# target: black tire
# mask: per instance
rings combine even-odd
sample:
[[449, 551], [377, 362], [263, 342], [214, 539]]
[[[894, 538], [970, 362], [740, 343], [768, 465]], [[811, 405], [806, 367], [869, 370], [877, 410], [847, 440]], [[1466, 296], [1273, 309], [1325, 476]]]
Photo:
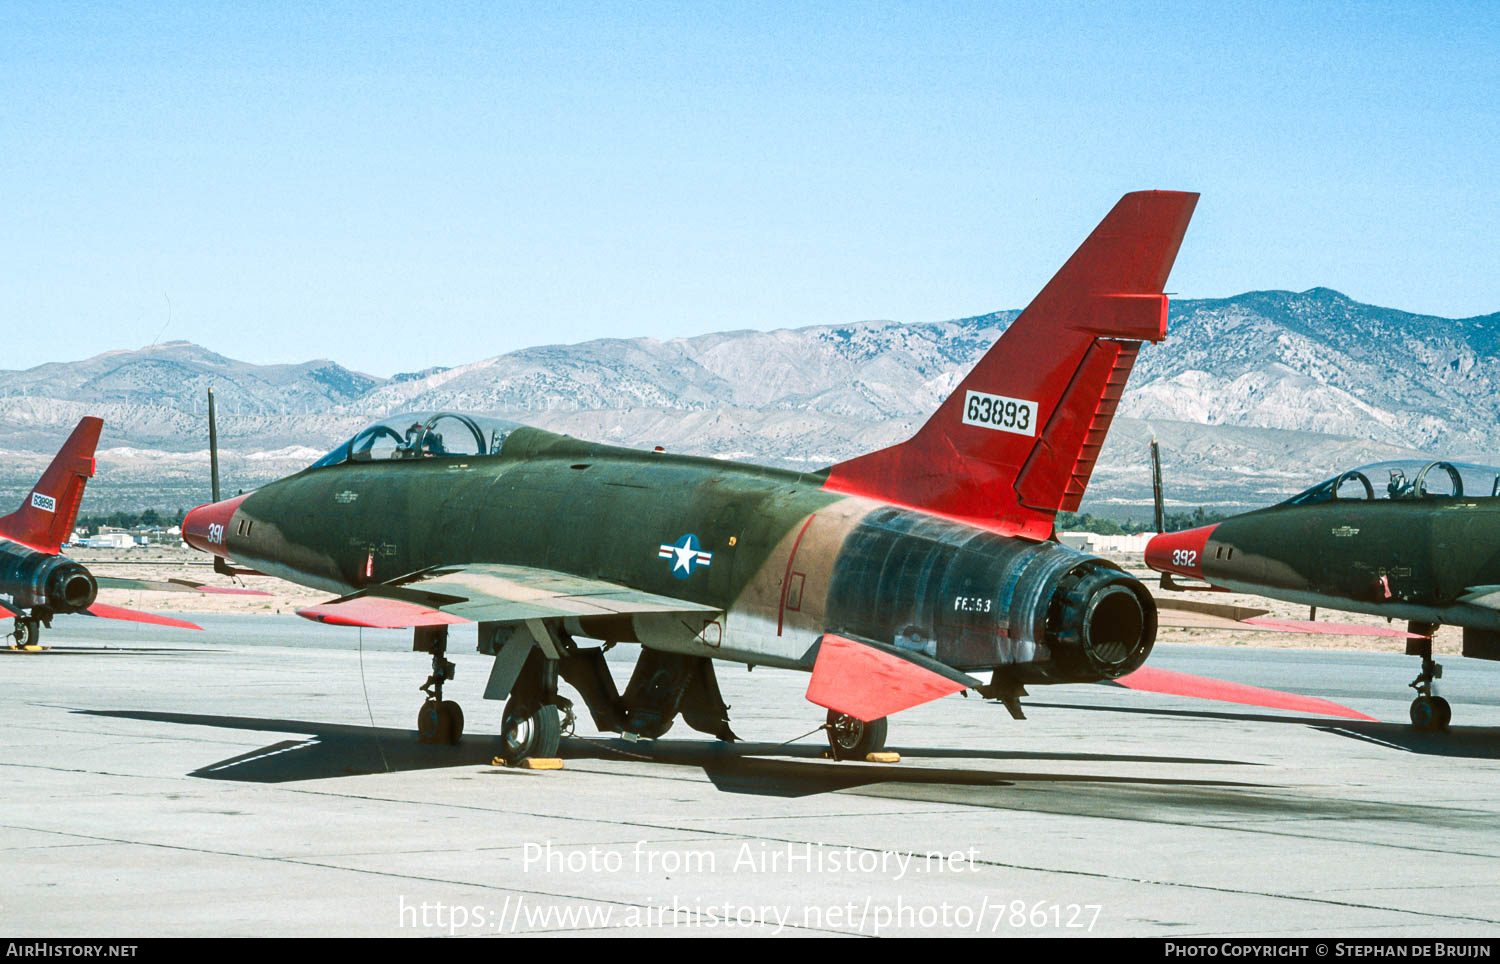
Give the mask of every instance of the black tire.
[[1437, 729], [1442, 730], [1447, 730], [1452, 718], [1452, 708], [1450, 703], [1445, 699], [1441, 697], [1432, 697], [1437, 713]]
[[867, 755], [884, 749], [888, 731], [888, 718], [882, 718], [866, 723], [853, 717], [830, 710], [827, 716], [827, 734], [833, 760], [864, 760]]
[[13, 631], [13, 645], [18, 648], [35, 645], [40, 635], [38, 622], [28, 619], [19, 619], [15, 620]]
[[464, 719], [460, 706], [456, 702], [427, 700], [418, 712], [417, 729], [419, 741], [423, 743], [452, 745], [458, 743], [463, 731]]
[[1431, 732], [1442, 728], [1441, 718], [1442, 714], [1437, 698], [1425, 696], [1418, 696], [1411, 704], [1409, 715], [1412, 725], [1419, 730]]
[[419, 710], [416, 727], [419, 741], [423, 743], [437, 743], [442, 729], [442, 715], [439, 703], [433, 700], [427, 700]]
[[555, 757], [559, 749], [561, 737], [561, 723], [558, 709], [555, 705], [533, 706], [513, 699], [506, 703], [502, 723], [502, 757], [508, 765], [515, 765], [530, 757]]
[[457, 744], [461, 739], [464, 728], [464, 714], [459, 704], [452, 701], [443, 701], [439, 706], [439, 742], [451, 745]]

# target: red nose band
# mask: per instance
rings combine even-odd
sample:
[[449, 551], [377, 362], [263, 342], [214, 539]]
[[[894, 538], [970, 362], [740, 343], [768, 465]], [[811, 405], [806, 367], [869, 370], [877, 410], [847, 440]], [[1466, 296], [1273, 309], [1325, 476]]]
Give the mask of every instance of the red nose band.
[[1158, 534], [1149, 541], [1145, 550], [1145, 563], [1154, 570], [1203, 579], [1202, 565], [1207, 541], [1218, 525], [1210, 525], [1173, 533]]
[[221, 556], [228, 556], [227, 541], [233, 516], [246, 496], [239, 496], [232, 499], [198, 506], [189, 512], [184, 519], [182, 529], [183, 540], [196, 549]]

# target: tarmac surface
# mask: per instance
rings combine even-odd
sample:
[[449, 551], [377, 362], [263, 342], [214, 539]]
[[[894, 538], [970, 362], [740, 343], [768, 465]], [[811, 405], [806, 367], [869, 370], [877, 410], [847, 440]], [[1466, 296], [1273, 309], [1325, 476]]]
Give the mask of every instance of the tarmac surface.
[[[1384, 722], [1354, 722], [1088, 685], [1034, 688], [1021, 723], [997, 705], [951, 697], [892, 718], [890, 740], [899, 764], [836, 763], [822, 759], [821, 712], [802, 698], [807, 676], [721, 664], [719, 676], [741, 744], [722, 745], [679, 724], [661, 741], [631, 744], [581, 727], [563, 746], [564, 771], [540, 772], [494, 767], [500, 706], [480, 699], [488, 661], [472, 652], [472, 629], [451, 642], [459, 676], [447, 693], [465, 706], [469, 730], [459, 747], [421, 746], [412, 732], [428, 660], [410, 652], [408, 634], [321, 627], [289, 616], [201, 616], [205, 634], [63, 617], [46, 637], [49, 653], [0, 655], [0, 868], [0, 933], [19, 936], [660, 934], [1298, 936], [1444, 937], [1500, 935], [1500, 665], [1449, 657], [1442, 692], [1455, 705], [1452, 731], [1419, 735], [1405, 723], [1416, 659], [1393, 655], [1159, 645], [1151, 665], [1337, 700]], [[610, 655], [622, 688], [635, 650], [622, 645]]]

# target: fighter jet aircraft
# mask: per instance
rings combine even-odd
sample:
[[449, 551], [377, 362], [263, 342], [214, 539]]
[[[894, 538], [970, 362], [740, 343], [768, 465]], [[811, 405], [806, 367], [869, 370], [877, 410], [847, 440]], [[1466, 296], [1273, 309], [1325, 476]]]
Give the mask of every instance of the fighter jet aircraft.
[[[1411, 685], [1417, 692], [1409, 713], [1413, 725], [1424, 730], [1443, 730], [1451, 720], [1451, 705], [1434, 691], [1443, 668], [1432, 660], [1432, 636], [1441, 624], [1463, 627], [1463, 656], [1500, 661], [1500, 486], [1500, 468], [1456, 463], [1391, 461], [1346, 471], [1276, 505], [1239, 515], [1211, 525], [1156, 536], [1148, 543], [1144, 560], [1163, 575], [1163, 588], [1185, 588], [1173, 576], [1202, 580], [1208, 586], [1318, 607], [1377, 615], [1408, 622], [1406, 632], [1387, 632], [1407, 638], [1407, 654], [1421, 657], [1422, 669]], [[1318, 624], [1303, 622], [1301, 628], [1318, 632]]]
[[61, 554], [62, 547], [71, 535], [87, 481], [95, 472], [94, 454], [103, 424], [101, 418], [83, 417], [17, 511], [0, 518], [0, 598], [0, 609], [14, 617], [10, 649], [39, 651], [42, 626], [50, 627], [54, 615], [72, 613], [191, 629], [202, 629], [192, 622], [100, 603], [96, 599], [99, 588], [147, 589], [157, 591], [254, 592], [181, 582], [143, 580], [96, 576], [83, 565]]
[[[884, 745], [889, 714], [966, 688], [1005, 703], [1018, 718], [1025, 685], [1115, 679], [1140, 667], [1152, 649], [1157, 623], [1151, 593], [1117, 566], [1052, 541], [1054, 513], [1078, 506], [1140, 345], [1165, 337], [1168, 304], [1163, 288], [1198, 196], [1183, 192], [1126, 194], [913, 438], [813, 473], [607, 446], [483, 417], [447, 412], [407, 413], [375, 422], [301, 472], [244, 495], [197, 507], [184, 519], [184, 539], [195, 548], [338, 596], [300, 614], [329, 624], [414, 629], [414, 645], [433, 662], [416, 728], [425, 741], [454, 742], [463, 730], [463, 713], [442, 691], [454, 674], [446, 655], [449, 625], [476, 622], [479, 651], [495, 657], [483, 696], [506, 701], [502, 725], [507, 757], [551, 756], [574, 713], [558, 679], [580, 692], [598, 729], [641, 739], [661, 736], [680, 714], [692, 728], [732, 740], [713, 661], [811, 671], [807, 699], [825, 709], [832, 755], [859, 758]], [[631, 680], [621, 695], [605, 664], [604, 650], [624, 642], [642, 647]]]

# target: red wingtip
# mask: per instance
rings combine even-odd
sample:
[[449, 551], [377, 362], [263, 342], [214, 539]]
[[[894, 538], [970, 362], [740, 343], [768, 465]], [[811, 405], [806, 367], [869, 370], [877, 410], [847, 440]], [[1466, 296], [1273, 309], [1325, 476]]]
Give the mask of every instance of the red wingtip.
[[90, 614], [97, 617], [136, 622], [202, 631], [202, 627], [191, 622], [153, 613], [131, 610], [96, 602], [86, 610]]
[[470, 620], [414, 603], [384, 597], [365, 596], [357, 598], [331, 602], [298, 610], [297, 615], [309, 620], [328, 624], [383, 629], [392, 629], [461, 624]]
[[1372, 717], [1332, 701], [1151, 667], [1143, 667], [1112, 682], [1134, 690], [1220, 701], [1269, 708], [1333, 716], [1356, 720], [1377, 721]]

